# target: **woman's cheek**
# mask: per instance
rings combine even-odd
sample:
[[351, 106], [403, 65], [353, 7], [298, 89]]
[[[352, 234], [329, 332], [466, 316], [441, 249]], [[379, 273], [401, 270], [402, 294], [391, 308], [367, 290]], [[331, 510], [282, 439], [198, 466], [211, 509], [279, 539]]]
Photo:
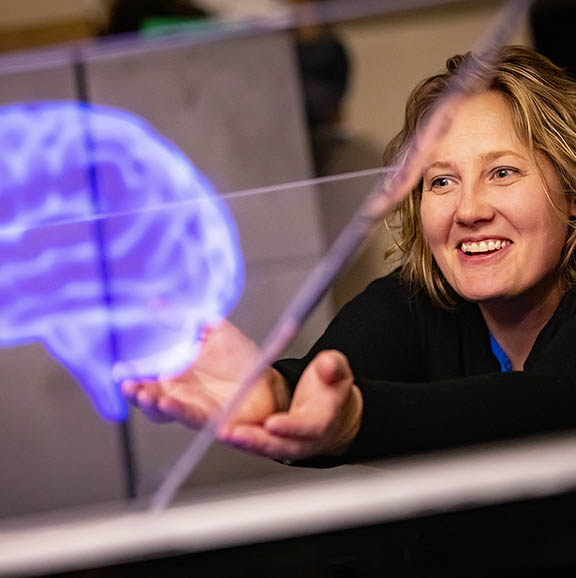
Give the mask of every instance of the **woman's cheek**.
[[443, 210], [439, 203], [435, 203], [424, 197], [421, 204], [421, 218], [424, 237], [430, 245], [432, 247], [448, 234], [450, 229], [449, 224], [450, 220], [446, 213], [446, 210]]

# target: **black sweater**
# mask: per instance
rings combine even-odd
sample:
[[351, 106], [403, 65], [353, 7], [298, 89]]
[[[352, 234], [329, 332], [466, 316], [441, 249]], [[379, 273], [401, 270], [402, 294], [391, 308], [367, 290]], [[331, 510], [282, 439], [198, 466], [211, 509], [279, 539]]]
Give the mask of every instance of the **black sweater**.
[[425, 295], [411, 293], [396, 272], [374, 282], [361, 294], [343, 308], [308, 354], [301, 360], [282, 360], [275, 365], [294, 388], [303, 369], [320, 350], [337, 349], [346, 355], [365, 401], [361, 429], [344, 461], [352, 461], [480, 442], [576, 427], [576, 292], [569, 292], [563, 299], [554, 315], [539, 335], [522, 372], [501, 373], [499, 363], [492, 352], [488, 330], [477, 305], [462, 301], [454, 312], [435, 307]]

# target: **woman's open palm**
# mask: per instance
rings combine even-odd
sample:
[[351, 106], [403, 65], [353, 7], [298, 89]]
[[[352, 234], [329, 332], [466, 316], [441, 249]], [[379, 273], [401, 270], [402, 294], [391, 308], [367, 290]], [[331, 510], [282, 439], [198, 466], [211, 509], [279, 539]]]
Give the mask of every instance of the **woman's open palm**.
[[[194, 428], [200, 428], [227, 402], [241, 382], [259, 353], [257, 345], [232, 324], [225, 320], [206, 331], [199, 356], [190, 367], [177, 376], [157, 380], [125, 381], [122, 388], [130, 402], [137, 406], [151, 419], [158, 422], [175, 420]], [[272, 369], [259, 380], [233, 417], [232, 424], [262, 424], [267, 417], [279, 409], [274, 390]]]

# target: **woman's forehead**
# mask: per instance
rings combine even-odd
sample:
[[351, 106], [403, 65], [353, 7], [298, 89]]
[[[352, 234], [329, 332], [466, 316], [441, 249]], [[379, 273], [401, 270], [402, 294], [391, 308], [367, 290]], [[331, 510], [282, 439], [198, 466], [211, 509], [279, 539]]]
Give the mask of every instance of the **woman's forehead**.
[[502, 95], [493, 91], [472, 96], [461, 102], [454, 114], [444, 135], [439, 139], [428, 158], [427, 166], [440, 166], [472, 158], [480, 162], [488, 162], [506, 156], [515, 156], [526, 161], [530, 160], [530, 150], [521, 140], [514, 125], [512, 112], [510, 107]]

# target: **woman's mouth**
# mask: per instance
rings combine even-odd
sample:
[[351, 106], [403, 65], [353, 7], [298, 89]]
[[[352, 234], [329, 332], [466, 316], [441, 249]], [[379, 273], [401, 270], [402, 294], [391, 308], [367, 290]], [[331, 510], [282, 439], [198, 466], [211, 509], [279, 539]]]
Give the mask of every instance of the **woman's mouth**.
[[498, 239], [486, 239], [478, 242], [462, 242], [460, 246], [460, 250], [467, 255], [480, 254], [486, 254], [499, 251], [511, 244], [511, 241]]

